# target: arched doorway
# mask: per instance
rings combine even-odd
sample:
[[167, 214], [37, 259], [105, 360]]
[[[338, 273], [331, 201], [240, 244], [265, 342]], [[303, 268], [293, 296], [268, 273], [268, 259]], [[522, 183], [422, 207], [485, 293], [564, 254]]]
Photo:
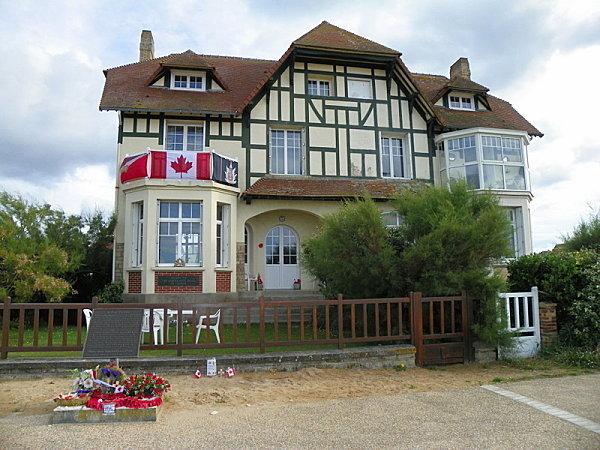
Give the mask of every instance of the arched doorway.
[[298, 239], [297, 235], [291, 228], [284, 225], [274, 226], [267, 234], [265, 253], [266, 257], [265, 264], [265, 289], [292, 289], [294, 280], [299, 277], [298, 258]]

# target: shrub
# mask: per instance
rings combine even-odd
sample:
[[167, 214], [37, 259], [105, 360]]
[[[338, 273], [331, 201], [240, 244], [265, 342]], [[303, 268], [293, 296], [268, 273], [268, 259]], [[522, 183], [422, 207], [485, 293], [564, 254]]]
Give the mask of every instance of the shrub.
[[104, 286], [97, 295], [99, 303], [123, 303], [122, 295], [124, 288], [124, 281], [117, 281]]
[[564, 365], [574, 367], [586, 369], [596, 369], [600, 368], [600, 349], [595, 349], [577, 348], [557, 345], [557, 346], [542, 347], [540, 355], [545, 358], [550, 359]]

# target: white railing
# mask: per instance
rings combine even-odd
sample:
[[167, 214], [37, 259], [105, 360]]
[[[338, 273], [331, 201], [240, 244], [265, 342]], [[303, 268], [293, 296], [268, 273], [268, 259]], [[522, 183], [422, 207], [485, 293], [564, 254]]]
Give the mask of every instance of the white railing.
[[540, 333], [539, 304], [537, 287], [532, 287], [531, 292], [501, 293], [498, 295], [504, 299], [504, 306], [507, 318], [507, 327], [508, 331], [515, 333], [517, 342], [515, 348], [507, 352], [503, 355], [500, 348], [498, 356], [507, 356], [525, 358], [535, 356], [539, 349], [541, 340]]

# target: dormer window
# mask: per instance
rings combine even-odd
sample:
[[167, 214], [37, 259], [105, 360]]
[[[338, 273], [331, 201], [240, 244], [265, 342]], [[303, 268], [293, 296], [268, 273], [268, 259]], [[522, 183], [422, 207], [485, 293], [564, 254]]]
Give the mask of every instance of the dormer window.
[[474, 103], [472, 97], [460, 96], [450, 96], [449, 101], [450, 99], [450, 108], [456, 109], [474, 110]]
[[178, 90], [193, 90], [204, 91], [205, 89], [204, 77], [203, 74], [194, 73], [176, 72], [171, 72], [171, 79], [170, 88]]

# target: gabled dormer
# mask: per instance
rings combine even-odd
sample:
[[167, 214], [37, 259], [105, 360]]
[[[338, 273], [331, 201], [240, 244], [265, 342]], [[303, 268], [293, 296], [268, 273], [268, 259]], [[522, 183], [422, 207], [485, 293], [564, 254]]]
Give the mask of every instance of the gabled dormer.
[[210, 65], [208, 61], [202, 56], [190, 50], [185, 52], [171, 55], [163, 60], [157, 70], [152, 76], [147, 86], [162, 88], [166, 88], [170, 90], [178, 90], [190, 92], [222, 91], [226, 90], [225, 84], [214, 66]]
[[433, 99], [435, 105], [454, 110], [471, 111], [490, 111], [490, 107], [487, 96], [489, 89], [471, 80], [471, 75], [468, 58], [460, 57], [450, 68], [450, 78], [439, 90]]

